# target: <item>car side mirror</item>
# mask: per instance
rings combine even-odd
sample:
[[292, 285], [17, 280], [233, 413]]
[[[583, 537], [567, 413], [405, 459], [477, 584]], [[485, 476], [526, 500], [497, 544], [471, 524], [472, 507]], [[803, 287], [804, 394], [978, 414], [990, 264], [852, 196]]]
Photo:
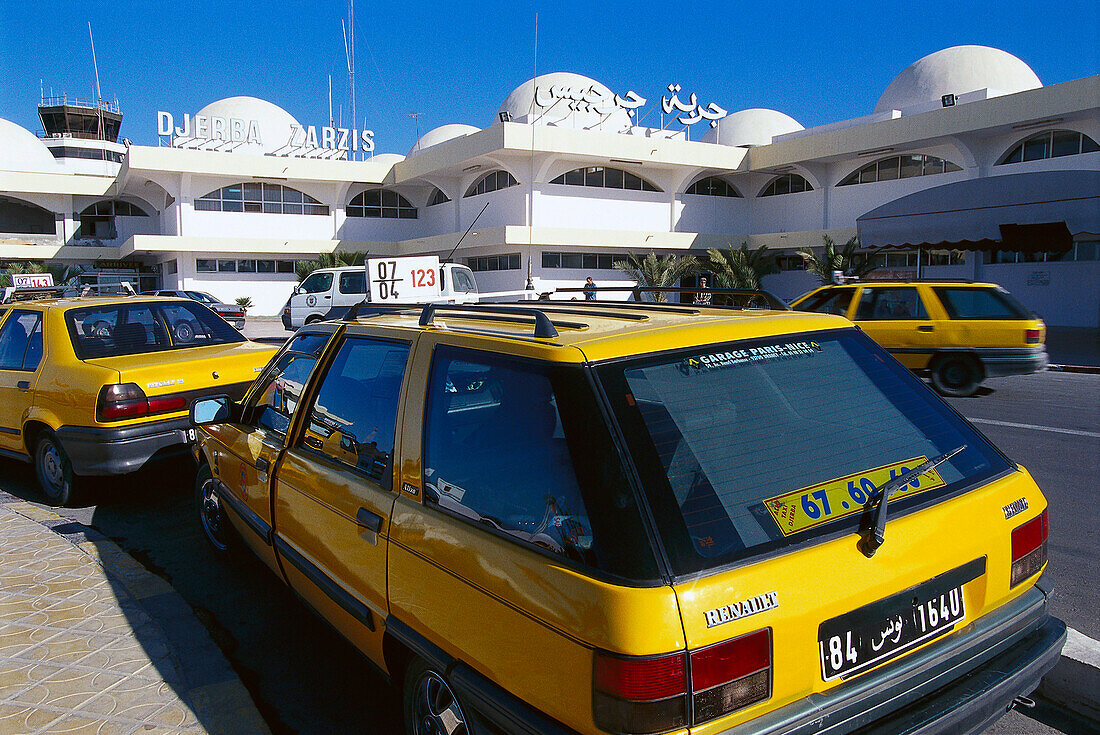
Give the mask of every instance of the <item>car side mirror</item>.
[[198, 398], [193, 401], [190, 408], [190, 423], [194, 426], [200, 426], [231, 421], [235, 412], [235, 405], [229, 396], [225, 394]]

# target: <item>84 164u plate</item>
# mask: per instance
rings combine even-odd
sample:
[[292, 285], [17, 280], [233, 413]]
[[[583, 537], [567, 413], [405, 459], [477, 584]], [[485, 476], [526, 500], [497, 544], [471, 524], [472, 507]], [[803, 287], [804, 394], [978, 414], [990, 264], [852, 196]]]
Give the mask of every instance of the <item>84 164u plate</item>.
[[986, 561], [984, 557], [904, 591], [823, 622], [819, 627], [819, 648], [823, 680], [847, 678], [895, 657], [931, 639], [949, 632], [966, 616], [962, 585], [984, 574]]

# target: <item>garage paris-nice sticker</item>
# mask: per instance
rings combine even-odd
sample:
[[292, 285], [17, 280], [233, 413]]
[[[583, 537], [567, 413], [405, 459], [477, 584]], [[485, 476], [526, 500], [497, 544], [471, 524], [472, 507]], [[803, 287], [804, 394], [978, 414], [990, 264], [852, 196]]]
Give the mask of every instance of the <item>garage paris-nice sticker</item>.
[[684, 375], [691, 375], [713, 370], [779, 360], [799, 359], [816, 355], [822, 349], [819, 343], [811, 340], [758, 346], [698, 355], [682, 359], [677, 369]]

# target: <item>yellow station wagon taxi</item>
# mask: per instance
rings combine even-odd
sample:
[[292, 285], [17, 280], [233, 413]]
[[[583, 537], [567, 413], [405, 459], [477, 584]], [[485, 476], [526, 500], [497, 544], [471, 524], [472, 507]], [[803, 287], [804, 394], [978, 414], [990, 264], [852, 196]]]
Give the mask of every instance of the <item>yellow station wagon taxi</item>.
[[1044, 345], [1046, 328], [1043, 322], [997, 284], [929, 280], [925, 281], [887, 281], [825, 286], [810, 292], [791, 303], [796, 310], [844, 315], [856, 323], [907, 367], [930, 376], [932, 383], [941, 393], [954, 396], [972, 396], [984, 378], [1037, 372], [1045, 368], [1048, 360]]
[[718, 733], [977, 732], [1002, 715], [1057, 662], [1066, 626], [1047, 614], [1048, 592], [1039, 577], [1046, 563], [1048, 505], [1032, 478], [849, 321], [837, 316], [663, 304], [530, 302], [526, 305], [432, 306], [306, 326], [275, 357], [239, 404], [221, 396], [195, 401], [198, 519], [211, 542], [222, 551], [248, 547], [403, 690], [408, 735], [487, 733]]
[[241, 396], [276, 348], [246, 341], [235, 329], [204, 307], [184, 299], [121, 297], [77, 297], [28, 300], [0, 306], [0, 455], [34, 463], [39, 483], [48, 500], [57, 505], [69, 503], [81, 476], [121, 474], [138, 470], [157, 452], [184, 447], [191, 429], [186, 409], [194, 398], [216, 392]]

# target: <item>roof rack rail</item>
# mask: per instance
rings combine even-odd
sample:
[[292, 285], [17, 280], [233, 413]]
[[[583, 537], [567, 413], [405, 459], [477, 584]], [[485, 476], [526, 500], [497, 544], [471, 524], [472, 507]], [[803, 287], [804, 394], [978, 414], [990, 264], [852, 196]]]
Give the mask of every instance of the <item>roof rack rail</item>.
[[342, 316], [338, 317], [332, 313], [341, 307], [333, 307], [326, 315], [325, 320], [338, 318], [341, 322], [353, 322], [362, 316], [371, 317], [394, 313], [413, 313], [422, 311], [426, 304], [421, 303], [388, 304], [380, 303], [376, 304], [365, 299], [349, 307]]
[[[436, 313], [441, 311], [456, 312], [474, 319], [520, 321], [513, 317], [530, 317], [534, 319], [534, 336], [541, 338], [553, 338], [559, 335], [554, 323], [539, 308], [488, 304], [460, 304], [431, 303], [424, 307], [419, 320], [420, 326], [427, 326], [432, 324]], [[562, 326], [573, 328], [585, 328], [587, 324], [558, 322]]]
[[[542, 301], [535, 307], [540, 311], [544, 312], [617, 318], [632, 321], [645, 321], [649, 319], [648, 314], [628, 312], [639, 311], [638, 304], [631, 302], [556, 302]], [[621, 308], [619, 313], [604, 313], [617, 307]], [[530, 301], [521, 301], [516, 304], [530, 304]], [[698, 313], [698, 309], [691, 309], [689, 313]]]
[[61, 298], [68, 289], [64, 286], [32, 287], [19, 287], [9, 286], [3, 288], [3, 295], [0, 299], [0, 303], [11, 303], [17, 301], [21, 301], [45, 298]]
[[[761, 289], [740, 289], [681, 287], [619, 286], [599, 286], [596, 292], [628, 292], [633, 294], [635, 302], [641, 302], [649, 306], [653, 306], [662, 302], [642, 302], [641, 295], [647, 293], [654, 293], [695, 294], [706, 293], [715, 296], [748, 297], [748, 308], [752, 308], [751, 303], [757, 299], [761, 299], [768, 308], [779, 310], [791, 310], [790, 306], [784, 301], [768, 291]], [[583, 287], [556, 288], [554, 293], [584, 292]], [[709, 303], [711, 304], [698, 304], [694, 306], [714, 306], [722, 308], [746, 308], [731, 305]]]

